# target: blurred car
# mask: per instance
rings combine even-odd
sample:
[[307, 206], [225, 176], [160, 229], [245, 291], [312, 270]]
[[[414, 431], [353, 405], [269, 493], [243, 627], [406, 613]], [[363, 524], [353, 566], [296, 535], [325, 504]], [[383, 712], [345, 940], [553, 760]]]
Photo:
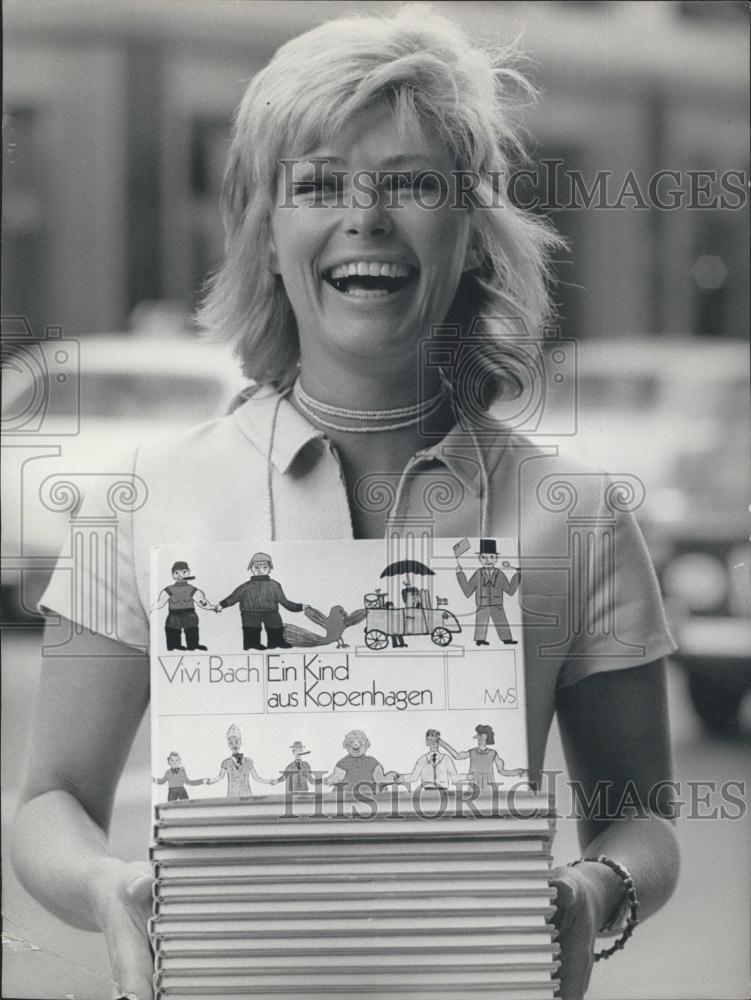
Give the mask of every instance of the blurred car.
[[661, 580], [667, 612], [679, 649], [673, 659], [685, 669], [692, 701], [705, 726], [715, 735], [730, 737], [738, 734], [741, 702], [751, 687], [751, 544], [749, 540], [751, 417], [749, 398], [749, 345], [740, 341], [668, 339], [655, 341], [583, 342], [580, 346], [578, 372], [578, 434], [556, 442], [560, 447], [609, 472], [637, 475], [646, 487], [646, 499], [637, 514]]
[[4, 621], [7, 625], [18, 614], [31, 614], [66, 537], [70, 515], [49, 501], [50, 484], [91, 470], [128, 471], [110, 467], [115, 457], [136, 443], [221, 415], [244, 384], [238, 365], [224, 346], [211, 345], [186, 336], [151, 337], [128, 334], [108, 334], [69, 339], [3, 341], [2, 476], [3, 533], [2, 542]]
[[743, 697], [751, 697], [751, 552], [749, 506], [751, 495], [751, 410], [748, 386], [729, 378], [715, 440], [702, 451], [679, 457], [668, 471], [665, 486], [657, 491], [644, 525], [661, 580], [671, 625], [679, 647], [674, 659], [684, 668], [693, 705], [710, 733], [728, 739], [742, 734]]
[[749, 347], [741, 341], [679, 338], [580, 341], [577, 376], [578, 398], [577, 434], [557, 440], [562, 450], [569, 451], [593, 465], [614, 474], [627, 473], [641, 478], [647, 490], [646, 508], [651, 507], [677, 460], [706, 454], [707, 450], [715, 447], [725, 425], [736, 417], [740, 399], [748, 398]]

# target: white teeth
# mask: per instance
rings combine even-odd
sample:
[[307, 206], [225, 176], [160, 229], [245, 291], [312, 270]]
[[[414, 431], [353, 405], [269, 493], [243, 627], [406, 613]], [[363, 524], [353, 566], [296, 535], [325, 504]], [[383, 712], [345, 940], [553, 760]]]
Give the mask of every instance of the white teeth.
[[364, 289], [350, 288], [344, 294], [350, 297], [368, 298], [385, 297], [389, 297], [390, 293], [384, 289], [382, 290], [373, 289], [369, 290]]
[[345, 264], [338, 265], [329, 272], [331, 279], [336, 280], [353, 276], [364, 276], [400, 278], [408, 278], [410, 274], [410, 267], [401, 264], [386, 262], [353, 261]]

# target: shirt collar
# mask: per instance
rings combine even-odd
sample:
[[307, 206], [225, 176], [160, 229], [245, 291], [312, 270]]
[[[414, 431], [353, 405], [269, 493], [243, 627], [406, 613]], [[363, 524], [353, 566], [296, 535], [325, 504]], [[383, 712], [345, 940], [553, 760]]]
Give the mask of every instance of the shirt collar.
[[311, 440], [323, 438], [323, 434], [296, 411], [285, 397], [279, 402], [279, 394], [272, 387], [261, 387], [253, 396], [235, 410], [233, 415], [240, 429], [256, 448], [264, 455], [268, 454], [272, 428], [274, 424], [274, 409], [278, 406], [271, 459], [274, 466], [281, 473], [286, 473], [299, 453]]
[[[490, 479], [504, 452], [509, 437], [500, 430], [498, 434], [462, 427], [457, 424], [437, 443], [416, 453], [415, 460], [441, 462], [475, 495], [481, 495], [484, 479], [481, 463]], [[313, 440], [323, 440], [324, 432], [312, 425], [287, 400], [283, 398], [278, 407], [271, 460], [278, 472], [286, 473], [301, 450]], [[259, 387], [246, 402], [233, 411], [233, 415], [242, 432], [262, 454], [267, 456], [278, 394], [272, 387]]]
[[445, 437], [434, 445], [417, 453], [417, 457], [441, 462], [453, 473], [472, 494], [479, 496], [482, 492], [485, 478], [490, 479], [500, 461], [507, 445], [508, 435], [502, 433], [500, 427], [497, 434], [464, 427], [456, 424]]

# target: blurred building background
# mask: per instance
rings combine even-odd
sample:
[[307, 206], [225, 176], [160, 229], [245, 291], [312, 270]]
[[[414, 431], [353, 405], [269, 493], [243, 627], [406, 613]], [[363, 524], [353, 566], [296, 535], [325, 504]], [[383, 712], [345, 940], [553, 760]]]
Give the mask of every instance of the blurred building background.
[[[220, 257], [223, 234], [217, 208], [230, 118], [248, 81], [287, 36], [352, 9], [383, 8], [383, 4], [324, 2], [136, 0], [17, 0], [5, 4], [3, 315], [27, 315], [34, 330], [57, 324], [70, 336], [123, 328], [139, 303], [166, 300], [190, 310], [207, 271]], [[747, 6], [742, 2], [590, 2], [438, 4], [487, 36], [521, 35], [546, 99], [529, 118], [538, 161], [561, 161], [564, 170], [580, 170], [590, 188], [599, 171], [609, 171], [612, 201], [631, 170], [643, 192], [657, 170], [680, 170], [683, 188], [689, 171], [715, 171], [703, 203], [719, 193], [722, 172], [748, 170]], [[559, 270], [563, 333], [585, 338], [622, 336], [744, 338], [748, 330], [749, 286], [747, 211], [735, 209], [641, 210], [627, 197], [619, 210], [553, 210], [555, 221], [575, 249]]]
[[[640, 513], [682, 644], [669, 681], [678, 778], [726, 781], [747, 776], [751, 705], [748, 566], [749, 106], [748, 4], [731, 0], [647, 2], [471, 2], [435, 4], [483, 37], [520, 36], [545, 99], [528, 115], [539, 182], [516, 190], [520, 200], [534, 196], [572, 245], [557, 266], [561, 334], [579, 343], [577, 448], [597, 464], [643, 478], [649, 502]], [[21, 317], [38, 338], [50, 327], [79, 342], [83, 403], [80, 446], [91, 453], [152, 424], [208, 416], [232, 381], [222, 364], [206, 365], [190, 352], [178, 371], [164, 338], [184, 337], [205, 276], [220, 259], [223, 236], [218, 204], [231, 117], [248, 81], [287, 37], [348, 11], [388, 10], [391, 4], [324, 0], [6, 0], [5, 7], [2, 313], [17, 346]], [[598, 967], [591, 995], [597, 999], [748, 996], [748, 824], [705, 821], [681, 824], [685, 874], [676, 897], [622, 955]], [[8, 494], [2, 577], [28, 615], [57, 553], [39, 506], [38, 482], [53, 469], [36, 458], [71, 463], [75, 449], [51, 403], [37, 432], [19, 419], [29, 410], [11, 358], [3, 453]], [[45, 915], [8, 874], [5, 883], [5, 996], [99, 995], [108, 966], [102, 943]], [[38, 671], [38, 633], [26, 626], [3, 637], [14, 668], [3, 670], [5, 821], [13, 809], [27, 738], [25, 719]], [[148, 816], [148, 755], [144, 728], [125, 777], [116, 812], [116, 850], [140, 858]], [[605, 208], [571, 204], [570, 172], [578, 172], [598, 205], [597, 177], [606, 172]], [[578, 854], [573, 831], [564, 824], [557, 852], [564, 861]], [[656, 206], [649, 180], [668, 170], [656, 193], [669, 206], [672, 190], [682, 191], [674, 208]], [[564, 766], [554, 734], [549, 767]]]

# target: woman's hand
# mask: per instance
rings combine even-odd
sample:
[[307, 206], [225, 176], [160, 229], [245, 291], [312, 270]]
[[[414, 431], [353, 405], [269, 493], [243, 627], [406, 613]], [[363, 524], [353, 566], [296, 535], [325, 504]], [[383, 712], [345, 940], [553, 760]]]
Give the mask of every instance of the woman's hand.
[[599, 930], [612, 915], [613, 884], [608, 877], [609, 869], [596, 863], [584, 862], [574, 867], [565, 866], [553, 870], [551, 884], [557, 890], [555, 924], [559, 932], [560, 958], [559, 978], [560, 982], [560, 1000], [581, 1000], [588, 987], [593, 964], [596, 939]]
[[109, 857], [100, 863], [91, 883], [93, 918], [103, 933], [107, 943], [113, 977], [119, 996], [135, 997], [139, 1000], [152, 1000], [153, 957], [147, 932], [147, 923], [152, 911], [152, 871], [146, 862], [126, 862]]

